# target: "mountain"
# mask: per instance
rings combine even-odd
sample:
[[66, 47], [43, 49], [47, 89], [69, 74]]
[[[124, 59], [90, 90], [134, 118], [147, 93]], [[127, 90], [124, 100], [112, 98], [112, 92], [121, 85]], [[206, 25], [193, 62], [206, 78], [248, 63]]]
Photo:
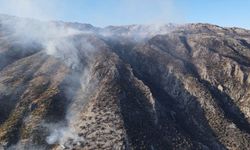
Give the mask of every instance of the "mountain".
[[167, 149], [204, 150], [228, 150], [250, 149], [250, 30], [238, 28], [225, 28], [210, 24], [162, 25], [146, 25], [112, 26], [100, 28], [87, 24], [59, 22], [45, 22], [29, 19], [6, 16], [0, 16], [0, 149], [17, 150], [53, 150], [70, 149], [74, 150], [119, 149], [163, 150]]

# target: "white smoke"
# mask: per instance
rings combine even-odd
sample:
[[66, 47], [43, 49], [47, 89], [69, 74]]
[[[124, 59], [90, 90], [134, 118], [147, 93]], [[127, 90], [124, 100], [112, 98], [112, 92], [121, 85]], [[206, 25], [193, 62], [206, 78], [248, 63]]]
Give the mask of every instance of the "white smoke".
[[[57, 0], [1, 0], [2, 10], [0, 12], [4, 12], [8, 14], [15, 15], [22, 17], [26, 17], [44, 20], [56, 20], [61, 19], [62, 16], [65, 17], [69, 15], [76, 15], [71, 17], [78, 16], [77, 20], [84, 19], [88, 19], [87, 22], [94, 24], [98, 26], [116, 25], [133, 24], [165, 24], [171, 22], [178, 23], [182, 23], [185, 19], [184, 13], [182, 12], [183, 10], [178, 7], [175, 0], [124, 0], [114, 1], [111, 6], [110, 5], [113, 14], [110, 13], [110, 11], [103, 11], [103, 9], [107, 9], [105, 5], [101, 6], [92, 4], [88, 2], [90, 0], [85, 0], [74, 2], [70, 5], [71, 7], [65, 7], [64, 4], [68, 2]], [[80, 12], [70, 8], [76, 6], [78, 10], [80, 5], [82, 8]], [[109, 3], [107, 1], [107, 6]], [[92, 17], [87, 17], [87, 15]]]
[[[79, 70], [83, 69], [80, 75], [74, 78], [81, 78], [81, 82], [80, 84], [83, 93], [85, 91], [86, 85], [89, 78], [89, 74], [88, 67], [82, 65], [82, 59], [89, 59], [96, 50], [95, 46], [90, 43], [87, 39], [89, 32], [87, 31], [81, 31], [74, 28], [70, 27], [65, 23], [48, 21], [40, 21], [27, 18], [20, 18], [7, 16], [3, 16], [3, 18], [0, 18], [1, 27], [10, 31], [10, 39], [23, 45], [29, 45], [27, 44], [37, 43], [41, 45], [43, 49], [42, 51], [51, 56], [57, 58], [63, 62], [67, 66], [74, 70]], [[54, 144], [67, 145], [67, 142], [71, 140], [76, 143], [85, 140], [79, 136], [73, 125], [72, 127], [74, 121], [77, 120], [77, 112], [83, 105], [85, 99], [78, 99], [78, 105], [73, 105], [74, 102], [71, 102], [72, 104], [68, 110], [66, 116], [66, 120], [67, 124], [60, 123], [56, 123], [50, 124], [42, 122], [41, 126], [49, 129], [49, 134], [45, 139], [48, 144]], [[29, 13], [33, 13], [33, 7], [32, 9], [34, 3], [30, 0], [19, 0], [23, 2], [20, 7], [21, 10], [25, 8], [25, 12]], [[25, 149], [25, 146], [31, 149], [36, 146], [21, 144], [19, 143], [10, 147], [11, 150], [20, 149]], [[72, 91], [71, 87], [67, 87], [66, 93], [66, 97], [70, 97], [73, 95], [69, 92]], [[44, 149], [44, 147], [35, 147], [38, 149]], [[19, 2], [11, 0], [10, 3]], [[72, 143], [68, 143], [69, 146]]]
[[60, 4], [60, 1], [56, 0], [49, 0], [51, 1], [43, 0], [1, 0], [1, 8], [2, 8], [1, 12], [3, 12], [7, 14], [22, 17], [26, 17], [35, 19], [48, 20], [52, 20], [56, 17], [58, 9], [58, 4]]
[[110, 26], [103, 29], [100, 33], [102, 36], [110, 38], [117, 38], [117, 36], [133, 40], [135, 42], [139, 42], [137, 43], [144, 41], [145, 39], [149, 39], [156, 35], [163, 35], [169, 33], [174, 30], [179, 26], [176, 24], [151, 24], [149, 25], [137, 25], [119, 26]]
[[[67, 23], [59, 22], [48, 21], [49, 20], [54, 19], [58, 9], [57, 6], [61, 2], [57, 0], [49, 1], [49, 2], [37, 0], [2, 0], [1, 4], [6, 13], [28, 18], [22, 18], [6, 16], [5, 18], [1, 18], [1, 26], [8, 29], [13, 33], [12, 38], [16, 41], [22, 44], [28, 44], [34, 42], [42, 45], [45, 51], [48, 55], [52, 55], [63, 60], [68, 66], [75, 67], [79, 64], [79, 60], [77, 52], [77, 48], [75, 42], [72, 38], [77, 35], [90, 33], [87, 31], [81, 31], [75, 28], [68, 26]], [[34, 20], [34, 18], [43, 20], [47, 20], [43, 21]]]
[[43, 50], [47, 54], [55, 57], [60, 59], [68, 66], [73, 69], [79, 69], [81, 64], [80, 56], [83, 55], [87, 58], [96, 50], [95, 46], [88, 41], [88, 36], [93, 33], [93, 31], [83, 30], [79, 30], [75, 28], [68, 25], [67, 23], [50, 21], [51, 22], [44, 21], [40, 21], [27, 18], [22, 18], [7, 16], [3, 16], [5, 17], [0, 18], [0, 23], [2, 28], [4, 28], [10, 32], [9, 40], [10, 40], [25, 46], [31, 45], [35, 43], [42, 46]]
[[[67, 126], [63, 123], [50, 124], [46, 123], [42, 123], [42, 126], [49, 129], [50, 133], [46, 138], [46, 142], [49, 144], [59, 144], [63, 146], [69, 141], [77, 142], [84, 141], [84, 139], [79, 137], [75, 127], [74, 126], [75, 122], [79, 119], [78, 113], [86, 102], [85, 95], [87, 93], [90, 77], [88, 67], [83, 68], [82, 63], [82, 56], [89, 58], [96, 51], [96, 47], [81, 36], [88, 34], [92, 32], [79, 30], [68, 26], [64, 23], [48, 21], [37, 21], [37, 20], [12, 17], [1, 18], [1, 27], [5, 28], [11, 31], [13, 40], [23, 44], [28, 44], [34, 42], [42, 45], [44, 52], [49, 55], [58, 58], [68, 66], [74, 70], [79, 69], [84, 69], [79, 76], [81, 79], [81, 90], [83, 96], [75, 99], [71, 104], [68, 109], [66, 116]], [[6, 5], [6, 9], [10, 9], [11, 13], [9, 14], [18, 14], [24, 17], [38, 18], [44, 20], [48, 20], [54, 18], [54, 17], [50, 15], [55, 13], [49, 11], [45, 13], [41, 10], [37, 1], [33, 0], [5, 0], [3, 5]], [[129, 29], [130, 32], [114, 32], [111, 30], [106, 30], [100, 33], [105, 36], [112, 36], [115, 34], [121, 34], [121, 36], [132, 37], [139, 39], [149, 35], [151, 36], [158, 33], [166, 33], [165, 29], [160, 30], [161, 26], [150, 26], [146, 27], [138, 26], [131, 26]], [[135, 14], [138, 12], [136, 7], [142, 4], [144, 2], [140, 0], [134, 0], [136, 1], [129, 0], [126, 4], [130, 12]], [[153, 22], [162, 23], [158, 20], [167, 20], [164, 4], [161, 8], [163, 16], [154, 19]], [[14, 149], [23, 148], [18, 145], [12, 147], [12, 148]], [[147, 19], [148, 23], [152, 23], [152, 19]], [[152, 2], [162, 4], [159, 0]], [[68, 97], [71, 97], [71, 92], [67, 93]], [[70, 86], [68, 91], [71, 91]]]
[[46, 137], [46, 141], [49, 145], [58, 144], [64, 147], [71, 147], [72, 144], [75, 143], [77, 144], [84, 141], [84, 138], [82, 137], [77, 136], [78, 134], [74, 127], [65, 126], [62, 124], [58, 123], [56, 124], [43, 124], [43, 126], [49, 129], [50, 129], [50, 135]]
[[[89, 68], [85, 68], [85, 69], [81, 75], [80, 80], [81, 89], [78, 91], [80, 94], [79, 96], [75, 97], [71, 104], [68, 106], [66, 117], [67, 125], [64, 124], [66, 123], [48, 124], [43, 124], [46, 128], [50, 129], [50, 134], [51, 135], [47, 136], [46, 140], [48, 144], [58, 144], [62, 146], [63, 147], [69, 147], [74, 143], [78, 144], [82, 142], [84, 142], [84, 138], [78, 136], [78, 132], [76, 128], [78, 128], [76, 126], [79, 121], [82, 108], [83, 108], [87, 101], [86, 100], [88, 96], [88, 90], [91, 90], [89, 86], [89, 85], [94, 86], [94, 84], [90, 82]], [[68, 95], [72, 95], [69, 92]], [[72, 141], [71, 142], [71, 143], [68, 142]], [[70, 92], [72, 91], [67, 91]]]

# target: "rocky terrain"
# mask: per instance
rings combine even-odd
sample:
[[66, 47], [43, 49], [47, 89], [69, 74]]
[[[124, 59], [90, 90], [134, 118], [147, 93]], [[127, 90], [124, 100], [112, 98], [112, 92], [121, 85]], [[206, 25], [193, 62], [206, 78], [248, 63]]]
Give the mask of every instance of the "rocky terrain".
[[168, 149], [183, 150], [250, 150], [250, 31], [239, 28], [225, 28], [209, 24], [164, 25], [160, 26], [147, 25], [111, 26], [104, 28], [99, 28], [88, 24], [57, 22], [42, 22], [34, 20], [1, 15], [0, 20], [0, 150], [61, 150], [65, 149], [78, 150], [164, 150]]

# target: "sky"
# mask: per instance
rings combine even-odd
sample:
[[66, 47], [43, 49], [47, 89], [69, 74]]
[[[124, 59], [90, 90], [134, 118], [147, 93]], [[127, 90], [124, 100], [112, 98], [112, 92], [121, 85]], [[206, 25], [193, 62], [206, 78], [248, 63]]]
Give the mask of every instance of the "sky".
[[0, 0], [0, 13], [5, 14], [38, 19], [43, 20], [58, 20], [74, 22], [89, 23], [96, 26], [102, 27], [110, 25], [146, 24], [155, 24], [174, 23], [178, 24], [189, 23], [199, 23], [197, 22], [215, 24], [228, 27], [241, 27], [250, 29], [250, 0]]

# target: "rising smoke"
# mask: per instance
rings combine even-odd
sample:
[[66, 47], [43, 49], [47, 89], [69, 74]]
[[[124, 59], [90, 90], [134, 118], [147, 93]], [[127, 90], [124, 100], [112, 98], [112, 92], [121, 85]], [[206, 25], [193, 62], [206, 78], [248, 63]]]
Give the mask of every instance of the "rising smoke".
[[[43, 52], [52, 57], [55, 57], [71, 69], [75, 74], [67, 78], [73, 81], [70, 87], [66, 87], [64, 92], [65, 94], [65, 100], [70, 101], [68, 107], [65, 120], [66, 120], [66, 124], [61, 122], [57, 123], [48, 123], [42, 122], [40, 126], [49, 130], [49, 135], [45, 138], [48, 145], [54, 144], [67, 145], [68, 140], [70, 139], [76, 143], [85, 140], [77, 136], [77, 132], [72, 125], [78, 118], [77, 117], [78, 112], [83, 106], [85, 102], [84, 96], [80, 97], [84, 99], [73, 99], [72, 96], [73, 87], [76, 87], [73, 84], [77, 82], [76, 80], [80, 79], [80, 83], [81, 95], [84, 95], [86, 87], [90, 78], [89, 73], [89, 68], [88, 61], [91, 60], [94, 52], [97, 51], [95, 46], [92, 43], [88, 42], [88, 36], [89, 32], [85, 31], [81, 31], [67, 26], [63, 23], [38, 21], [31, 19], [18, 18], [7, 16], [5, 16], [5, 19], [1, 19], [1, 26], [7, 30], [11, 33], [9, 38], [12, 38], [12, 41], [18, 41], [18, 43], [24, 46], [29, 46], [30, 44], [37, 43], [42, 46], [42, 52]], [[9, 150], [16, 149], [25, 149], [26, 145], [19, 143], [18, 144], [10, 147]], [[34, 145], [28, 145], [29, 149], [44, 149], [44, 148]], [[77, 105], [74, 105], [75, 101], [78, 101]]]
[[[41, 21], [25, 18], [21, 18], [6, 16], [2, 16], [0, 19], [1, 23], [1, 27], [11, 32], [12, 41], [17, 41], [25, 46], [36, 43], [42, 47], [42, 51], [48, 55], [57, 58], [78, 74], [70, 77], [70, 80], [76, 80], [80, 79], [80, 96], [72, 99], [72, 87], [68, 87], [65, 91], [65, 98], [70, 101], [66, 112], [66, 122], [50, 123], [41, 122], [41, 126], [49, 129], [49, 134], [46, 138], [47, 144], [60, 144], [62, 147], [67, 146], [68, 139], [72, 139], [75, 144], [85, 140], [78, 137], [74, 125], [79, 118], [79, 110], [81, 110], [87, 99], [89, 87], [94, 87], [93, 83], [90, 83], [90, 71], [91, 66], [90, 62], [94, 54], [98, 49], [93, 43], [89, 42], [87, 38], [88, 34], [97, 34], [103, 37], [107, 38], [118, 36], [130, 38], [135, 41], [141, 41], [145, 39], [145, 37], [150, 37], [156, 34], [163, 34], [169, 32], [170, 27], [172, 26], [158, 25], [141, 26], [137, 25], [122, 27], [119, 31], [115, 26], [114, 28], [110, 27], [104, 28], [100, 31], [93, 33], [93, 31], [85, 30], [77, 30], [79, 29], [66, 25], [68, 23], [48, 21]], [[44, 15], [43, 10], [39, 9], [37, 2], [32, 0], [10, 0], [5, 2], [6, 8], [10, 7], [14, 14], [19, 14], [22, 16], [29, 16], [32, 14], [36, 18], [47, 20], [55, 17], [49, 15], [54, 13], [50, 12]], [[131, 1], [125, 2], [131, 13], [136, 10], [134, 7], [143, 2], [141, 0]], [[24, 149], [25, 146], [19, 143], [16, 145], [9, 148], [11, 149]], [[38, 147], [32, 144], [29, 149], [43, 149], [42, 147]], [[157, 20], [154, 20], [155, 23], [163, 23], [156, 21], [164, 19], [165, 16], [160, 16]], [[148, 23], [151, 23], [148, 19]], [[74, 81], [73, 83], [78, 81]]]

